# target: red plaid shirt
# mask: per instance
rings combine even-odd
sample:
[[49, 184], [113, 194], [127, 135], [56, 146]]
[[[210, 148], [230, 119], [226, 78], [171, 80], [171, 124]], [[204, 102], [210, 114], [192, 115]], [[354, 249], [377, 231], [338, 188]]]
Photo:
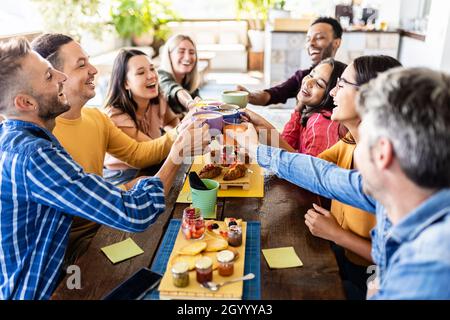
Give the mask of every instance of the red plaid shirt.
[[301, 116], [300, 112], [294, 111], [291, 116], [291, 118], [285, 126], [281, 135], [284, 140], [296, 150], [300, 153], [316, 156], [323, 151], [331, 147], [339, 140], [338, 131], [338, 123], [328, 119], [331, 115], [331, 111], [327, 111], [322, 114], [318, 113], [313, 114], [308, 120], [306, 127], [301, 126]]

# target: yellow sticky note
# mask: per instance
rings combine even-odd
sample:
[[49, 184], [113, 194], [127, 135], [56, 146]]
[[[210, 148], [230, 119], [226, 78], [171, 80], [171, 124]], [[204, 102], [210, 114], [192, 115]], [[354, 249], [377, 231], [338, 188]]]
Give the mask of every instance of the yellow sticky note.
[[101, 248], [103, 252], [113, 264], [117, 263], [138, 255], [139, 255], [145, 252], [130, 238], [112, 245]]
[[281, 247], [283, 248], [265, 249], [262, 250], [264, 256], [270, 268], [274, 269], [285, 268], [299, 267], [303, 265], [302, 261], [300, 259], [296, 253], [293, 247]]

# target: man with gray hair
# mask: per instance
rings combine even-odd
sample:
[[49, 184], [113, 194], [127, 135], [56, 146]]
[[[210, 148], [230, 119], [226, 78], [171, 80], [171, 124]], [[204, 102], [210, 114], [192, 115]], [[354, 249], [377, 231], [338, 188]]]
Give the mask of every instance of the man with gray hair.
[[73, 217], [77, 216], [129, 232], [140, 232], [156, 221], [165, 208], [165, 198], [180, 166], [179, 157], [198, 154], [208, 142], [208, 127], [195, 129], [204, 133], [203, 139], [196, 139], [192, 145], [189, 130], [201, 124], [195, 123], [181, 132], [161, 169], [154, 178], [141, 178], [131, 190], [123, 191], [94, 174], [87, 174], [69, 155], [51, 132], [55, 124], [55, 117], [71, 109], [63, 90], [67, 78], [65, 74], [54, 69], [49, 62], [33, 51], [26, 39], [14, 39], [0, 45], [0, 112], [8, 118], [0, 124], [0, 299], [46, 299], [50, 297], [57, 283], [67, 245]]
[[397, 68], [382, 74], [361, 88], [358, 98], [358, 110], [362, 119], [359, 129], [360, 140], [355, 151], [355, 161], [358, 171], [341, 169], [335, 165], [316, 158], [258, 144], [257, 134], [252, 125], [242, 134], [234, 136], [262, 166], [273, 171], [279, 176], [313, 192], [371, 212], [376, 212], [377, 226], [372, 232], [372, 256], [378, 267], [377, 276], [373, 276], [369, 285], [368, 297], [374, 299], [450, 299], [450, 117], [450, 76], [443, 73], [422, 68], [406, 69]]

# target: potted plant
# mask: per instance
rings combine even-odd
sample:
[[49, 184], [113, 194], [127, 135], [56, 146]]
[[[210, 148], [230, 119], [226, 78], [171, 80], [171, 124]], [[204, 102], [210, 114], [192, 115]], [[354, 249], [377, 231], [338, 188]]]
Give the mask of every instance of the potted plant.
[[236, 2], [237, 13], [238, 19], [243, 18], [248, 21], [249, 27], [248, 34], [251, 46], [250, 50], [253, 52], [264, 52], [264, 32], [265, 26], [268, 16], [269, 9], [272, 7], [275, 1], [273, 0], [235, 0]]
[[104, 30], [105, 22], [100, 13], [101, 0], [66, 0], [62, 1], [46, 0], [31, 0], [36, 3], [39, 11], [43, 18], [44, 26], [45, 31], [54, 32], [57, 30], [57, 32], [69, 35], [80, 41], [83, 35], [90, 33], [97, 39], [102, 38], [102, 31]]
[[289, 18], [290, 16], [290, 11], [286, 10], [285, 9], [286, 1], [284, 0], [275, 0], [274, 5], [273, 3], [273, 8], [270, 9], [269, 14], [269, 20], [272, 21], [275, 19], [280, 18]]
[[[166, 41], [170, 33], [166, 23], [179, 19], [176, 13], [171, 9], [170, 2], [166, 0], [143, 0], [139, 1], [131, 0], [116, 0], [111, 3], [110, 12], [112, 22], [118, 34], [124, 38], [131, 38], [135, 45], [143, 46], [148, 45], [159, 46]], [[160, 48], [154, 48], [156, 53]]]

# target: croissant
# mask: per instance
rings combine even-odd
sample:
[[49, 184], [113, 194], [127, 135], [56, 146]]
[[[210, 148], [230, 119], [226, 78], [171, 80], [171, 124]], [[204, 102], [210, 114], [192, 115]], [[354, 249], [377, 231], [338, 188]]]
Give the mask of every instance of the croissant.
[[203, 179], [212, 179], [218, 176], [222, 173], [222, 168], [213, 164], [206, 164], [201, 170], [199, 174], [199, 177]]
[[243, 164], [233, 164], [229, 169], [224, 175], [223, 180], [228, 181], [237, 179], [245, 176], [247, 169], [245, 165]]

